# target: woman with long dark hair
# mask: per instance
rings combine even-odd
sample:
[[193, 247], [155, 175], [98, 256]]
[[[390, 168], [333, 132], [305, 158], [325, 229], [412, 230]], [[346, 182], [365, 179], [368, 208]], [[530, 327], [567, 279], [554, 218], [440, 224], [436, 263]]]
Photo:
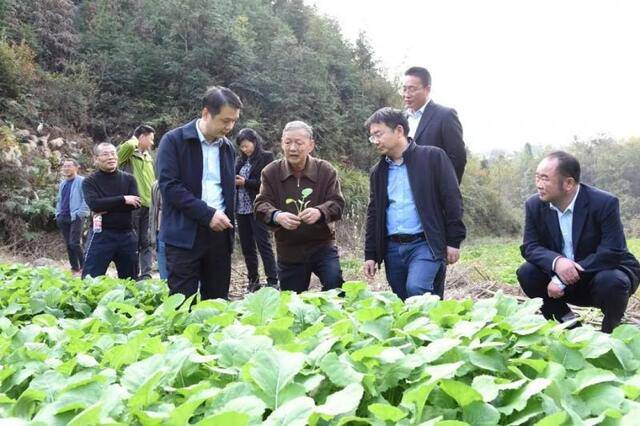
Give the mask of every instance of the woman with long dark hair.
[[253, 129], [245, 128], [238, 133], [236, 141], [240, 151], [235, 166], [237, 194], [236, 205], [236, 213], [237, 227], [240, 239], [242, 252], [245, 259], [249, 282], [249, 291], [253, 292], [260, 288], [256, 245], [261, 257], [267, 280], [267, 286], [277, 287], [278, 281], [276, 264], [271, 242], [271, 235], [264, 223], [256, 220], [253, 211], [253, 202], [260, 189], [262, 169], [274, 160], [274, 153], [264, 150], [262, 138]]

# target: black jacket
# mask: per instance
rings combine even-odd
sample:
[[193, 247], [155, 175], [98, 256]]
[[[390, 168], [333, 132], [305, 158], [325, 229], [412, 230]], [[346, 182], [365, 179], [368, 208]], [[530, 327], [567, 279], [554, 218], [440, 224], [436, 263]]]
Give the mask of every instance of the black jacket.
[[438, 104], [431, 100], [426, 107], [420, 120], [413, 139], [417, 145], [430, 146], [435, 146], [444, 150], [451, 161], [455, 170], [458, 182], [461, 182], [467, 160], [462, 127], [455, 110]]
[[133, 195], [138, 196], [138, 192], [136, 182], [134, 178], [131, 174], [118, 170], [110, 173], [98, 170], [82, 180], [82, 188], [85, 201], [89, 207], [94, 212], [103, 212], [102, 217], [102, 225], [103, 229], [112, 229], [129, 230], [133, 228], [132, 219], [132, 211], [136, 208], [125, 203], [124, 195]]
[[[411, 141], [403, 156], [407, 169], [409, 181], [426, 239], [436, 258], [446, 259], [446, 246], [458, 248], [466, 235], [466, 229], [462, 221], [463, 211], [462, 199], [454, 169], [445, 152], [441, 148], [419, 146]], [[365, 260], [375, 260], [378, 264], [383, 261], [386, 250], [386, 212], [388, 205], [387, 185], [389, 165], [383, 156], [378, 163], [372, 168], [370, 178], [370, 194], [367, 215], [365, 250]]]
[[[618, 199], [611, 194], [582, 183], [574, 207], [572, 229], [574, 260], [583, 267], [587, 274], [609, 269], [621, 269], [630, 274], [634, 288], [632, 294], [637, 287], [640, 276], [640, 265], [634, 256], [628, 251], [620, 216]], [[542, 201], [536, 193], [525, 202], [526, 217], [523, 243], [520, 248], [523, 258], [540, 268], [549, 275], [553, 275], [552, 266], [555, 257], [562, 256], [563, 240], [557, 213], [549, 207], [549, 203]]]
[[[202, 184], [203, 160], [202, 149], [196, 127], [197, 119], [180, 127], [172, 130], [164, 135], [160, 142], [157, 159], [158, 175], [158, 182], [163, 201], [163, 205], [159, 238], [166, 243], [177, 247], [189, 249], [193, 248], [198, 225], [207, 227], [216, 210], [202, 200]], [[225, 213], [234, 223], [235, 184], [234, 167], [235, 151], [229, 139], [223, 138], [220, 148], [220, 160], [222, 188], [225, 205]], [[228, 232], [230, 245], [232, 249], [234, 234], [232, 229]]]
[[235, 169], [235, 174], [238, 175], [240, 170], [245, 163], [249, 160], [252, 164], [249, 176], [245, 181], [244, 187], [253, 203], [260, 189], [261, 181], [261, 173], [265, 166], [269, 164], [275, 160], [275, 157], [273, 153], [269, 151], [260, 150], [249, 158], [243, 155], [239, 155], [236, 160]]

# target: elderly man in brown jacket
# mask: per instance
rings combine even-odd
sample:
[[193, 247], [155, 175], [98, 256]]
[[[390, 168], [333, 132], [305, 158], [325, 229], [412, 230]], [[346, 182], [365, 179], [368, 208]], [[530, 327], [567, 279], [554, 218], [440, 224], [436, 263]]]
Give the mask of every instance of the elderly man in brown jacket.
[[254, 205], [257, 218], [271, 226], [275, 231], [278, 273], [281, 289], [299, 292], [307, 290], [312, 272], [318, 276], [324, 290], [340, 287], [343, 282], [335, 239], [334, 222], [341, 218], [344, 207], [344, 199], [341, 192], [336, 170], [329, 162], [309, 156], [315, 146], [312, 127], [301, 121], [293, 121], [286, 125], [282, 134], [281, 146], [285, 157], [266, 166], [262, 172], [262, 185]]

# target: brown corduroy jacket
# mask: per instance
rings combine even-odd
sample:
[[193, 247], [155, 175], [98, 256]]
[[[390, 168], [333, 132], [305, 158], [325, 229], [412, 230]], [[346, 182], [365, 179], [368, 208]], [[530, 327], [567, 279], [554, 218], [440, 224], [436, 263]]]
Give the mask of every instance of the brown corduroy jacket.
[[[266, 166], [262, 171], [260, 192], [256, 198], [254, 207], [257, 219], [262, 221], [271, 226], [275, 233], [278, 261], [289, 263], [296, 263], [305, 262], [310, 255], [319, 248], [327, 245], [334, 244], [335, 236], [334, 222], [341, 219], [345, 203], [341, 191], [336, 169], [329, 162], [309, 156], [300, 177], [296, 177], [285, 159], [278, 160]], [[315, 207], [321, 211], [322, 217], [317, 223], [309, 225], [302, 223], [296, 230], [286, 230], [273, 222], [274, 213], [280, 211], [299, 214], [294, 203], [286, 204], [287, 199], [300, 200], [302, 191], [307, 188], [314, 190], [305, 201], [310, 201], [306, 207]]]

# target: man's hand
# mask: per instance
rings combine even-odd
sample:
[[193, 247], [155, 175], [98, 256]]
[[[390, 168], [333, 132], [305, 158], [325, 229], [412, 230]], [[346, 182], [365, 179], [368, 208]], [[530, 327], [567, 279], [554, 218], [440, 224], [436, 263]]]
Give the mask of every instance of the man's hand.
[[548, 293], [549, 297], [556, 299], [562, 297], [564, 294], [564, 290], [553, 281], [550, 281], [547, 288]]
[[244, 187], [245, 183], [245, 178], [241, 176], [237, 175], [236, 175], [235, 179], [235, 183], [236, 187]]
[[226, 229], [234, 228], [230, 220], [225, 213], [221, 210], [216, 210], [208, 226], [214, 231], [218, 232], [223, 231]]
[[318, 208], [307, 208], [299, 214], [299, 218], [305, 223], [310, 225], [316, 223], [323, 216]]
[[294, 230], [298, 228], [301, 223], [301, 219], [297, 215], [287, 212], [281, 212], [276, 215], [275, 221], [281, 226], [285, 229], [290, 230]]
[[459, 259], [460, 255], [460, 249], [448, 246], [447, 247], [447, 262], [448, 264], [452, 264], [456, 263]]
[[125, 195], [124, 197], [126, 205], [130, 205], [136, 207], [134, 208], [138, 208], [141, 206], [141, 202], [139, 197], [138, 196], [130, 195]]
[[367, 279], [373, 279], [377, 271], [377, 266], [375, 261], [373, 260], [366, 260], [364, 263], [363, 267], [363, 271]]
[[570, 285], [575, 284], [580, 278], [579, 272], [585, 271], [580, 265], [573, 261], [565, 257], [561, 257], [556, 260], [554, 272], [559, 276], [563, 283]]

